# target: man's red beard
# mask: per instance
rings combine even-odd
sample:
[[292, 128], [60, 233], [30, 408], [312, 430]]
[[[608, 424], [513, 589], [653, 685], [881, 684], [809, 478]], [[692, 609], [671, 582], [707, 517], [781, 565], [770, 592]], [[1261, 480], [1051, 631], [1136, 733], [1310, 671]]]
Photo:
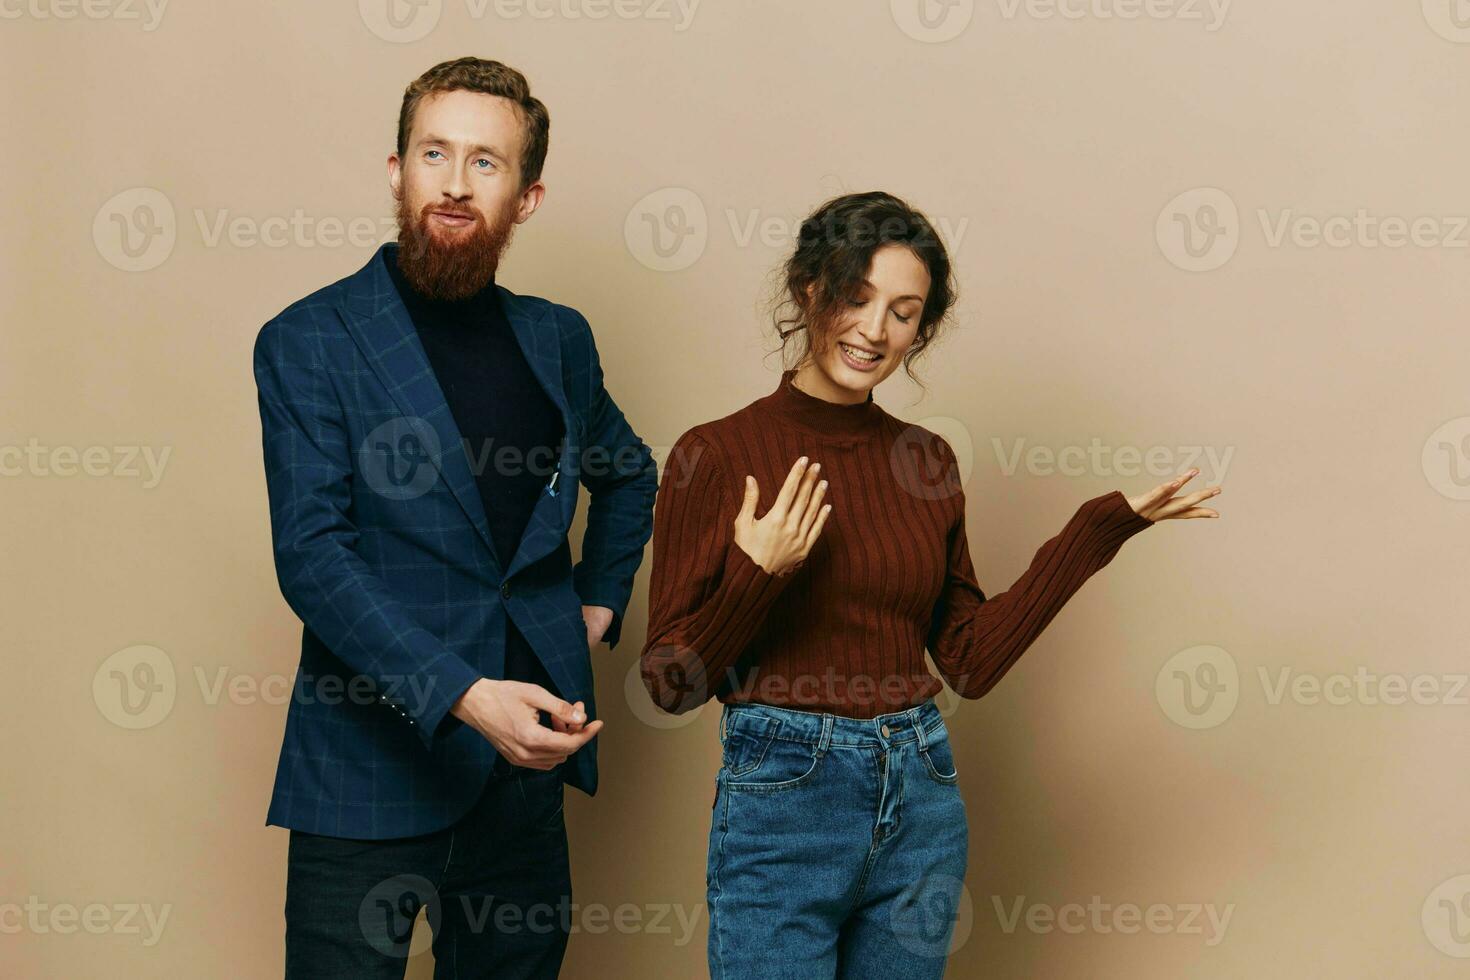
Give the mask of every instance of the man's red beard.
[[[424, 206], [416, 217], [411, 214], [405, 192], [399, 199], [397, 207], [398, 239], [398, 266], [404, 277], [415, 290], [432, 299], [459, 300], [473, 295], [490, 283], [498, 267], [500, 258], [512, 235], [517, 201], [512, 197], [502, 213], [488, 221], [477, 209], [435, 201]], [[435, 211], [459, 214], [474, 219], [474, 224], [459, 231], [439, 231], [430, 227], [430, 214]]]

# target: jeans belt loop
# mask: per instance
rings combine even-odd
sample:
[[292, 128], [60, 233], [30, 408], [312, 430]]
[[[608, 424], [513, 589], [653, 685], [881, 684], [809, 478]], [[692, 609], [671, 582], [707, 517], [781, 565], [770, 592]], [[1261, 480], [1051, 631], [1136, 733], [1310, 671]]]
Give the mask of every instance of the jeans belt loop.
[[824, 713], [822, 717], [822, 728], [816, 750], [818, 756], [824, 754], [830, 746], [835, 717], [832, 713]]

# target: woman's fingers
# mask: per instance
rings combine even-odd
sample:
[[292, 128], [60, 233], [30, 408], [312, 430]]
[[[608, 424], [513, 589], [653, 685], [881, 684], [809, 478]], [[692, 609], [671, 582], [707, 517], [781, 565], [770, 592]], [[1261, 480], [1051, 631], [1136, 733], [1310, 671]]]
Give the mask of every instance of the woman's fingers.
[[1169, 500], [1178, 489], [1200, 472], [1197, 468], [1193, 468], [1187, 472], [1136, 497], [1129, 497], [1128, 502], [1135, 512], [1155, 520], [1160, 518], [1154, 511]]
[[820, 464], [813, 462], [807, 468], [804, 474], [795, 497], [787, 514], [788, 527], [797, 530], [802, 523], [820, 472]]
[[823, 479], [817, 485], [810, 498], [802, 518], [798, 531], [798, 540], [805, 541], [810, 532], [812, 526], [821, 510], [827, 487], [829, 482]]
[[746, 476], [746, 495], [736, 519], [736, 540], [763, 567], [783, 574], [801, 563], [820, 529], [830, 505], [822, 506], [828, 482], [820, 479], [820, 464], [810, 462], [809, 457], [803, 455], [793, 464], [776, 498], [763, 516], [754, 517], [759, 493], [752, 476]]
[[753, 522], [756, 507], [759, 495], [758, 483], [753, 476], [747, 475], [745, 481], [745, 489], [741, 507], [736, 518], [736, 523], [743, 525]]
[[789, 472], [783, 485], [766, 516], [771, 514], [784, 515], [790, 507], [807, 466], [808, 457], [803, 456], [798, 459]]
[[1191, 479], [1199, 473], [1198, 468], [1193, 468], [1171, 481], [1160, 485], [1149, 493], [1150, 502], [1155, 504], [1164, 502], [1170, 499], [1175, 492]]
[[810, 551], [821, 532], [831, 511], [831, 505], [827, 504], [818, 509], [816, 518], [806, 535], [803, 544], [802, 558], [804, 559]]
[[1149, 516], [1155, 521], [1168, 518], [1220, 516], [1212, 509], [1196, 507], [1199, 503], [1220, 493], [1224, 488], [1217, 486], [1198, 491], [1177, 499], [1171, 500], [1156, 513]]

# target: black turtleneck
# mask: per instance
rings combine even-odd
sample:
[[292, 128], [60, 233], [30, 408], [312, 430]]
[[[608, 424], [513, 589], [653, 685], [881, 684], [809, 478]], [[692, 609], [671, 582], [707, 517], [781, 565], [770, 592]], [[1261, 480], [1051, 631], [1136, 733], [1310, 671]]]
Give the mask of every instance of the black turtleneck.
[[[432, 300], [415, 290], [401, 274], [396, 249], [389, 249], [386, 264], [416, 330], [464, 442], [502, 572], [510, 565], [531, 513], [555, 468], [563, 427], [559, 411], [536, 378], [501, 307], [493, 280], [472, 297], [455, 301]], [[534, 683], [561, 697], [545, 668], [512, 621], [507, 617], [505, 679]]]

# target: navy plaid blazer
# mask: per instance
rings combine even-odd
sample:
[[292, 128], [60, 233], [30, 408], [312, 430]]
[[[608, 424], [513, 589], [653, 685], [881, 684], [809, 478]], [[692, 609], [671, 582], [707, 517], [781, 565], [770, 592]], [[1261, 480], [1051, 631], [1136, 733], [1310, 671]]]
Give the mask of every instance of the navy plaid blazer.
[[[361, 270], [291, 305], [261, 328], [253, 351], [277, 577], [284, 597], [304, 625], [300, 657], [266, 824], [355, 839], [387, 839], [428, 833], [451, 824], [477, 801], [497, 754], [490, 742], [447, 710], [478, 677], [503, 678], [505, 617], [511, 617], [568, 701], [584, 700], [589, 721], [598, 717], [581, 604], [608, 606], [615, 614], [604, 641], [615, 647], [644, 547], [650, 536], [658, 473], [650, 449], [636, 435], [605, 388], [592, 332], [585, 318], [571, 308], [495, 286], [509, 322], [534, 373], [562, 414], [565, 434], [556, 466], [507, 567], [499, 567], [472, 467], [495, 457], [468, 454], [420, 341], [386, 268], [394, 242], [383, 246]], [[596, 738], [567, 760], [566, 779], [591, 796], [597, 790]], [[567, 538], [581, 483], [591, 494], [580, 561], [573, 568]]]

